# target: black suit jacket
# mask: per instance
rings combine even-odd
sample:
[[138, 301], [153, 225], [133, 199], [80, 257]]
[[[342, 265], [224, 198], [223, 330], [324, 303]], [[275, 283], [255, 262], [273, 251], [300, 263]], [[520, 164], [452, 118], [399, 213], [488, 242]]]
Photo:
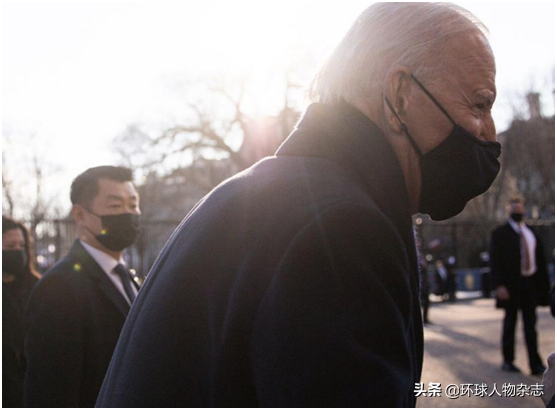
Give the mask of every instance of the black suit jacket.
[[67, 256], [60, 261], [47, 272], [33, 290], [26, 311], [27, 329], [25, 343], [25, 353], [28, 363], [25, 381], [25, 403], [27, 407], [93, 407], [127, 314], [130, 308], [127, 302], [101, 268], [77, 240]]
[[278, 407], [349, 406], [394, 407], [415, 405], [414, 386], [420, 379], [423, 350], [423, 333], [418, 293], [417, 263], [411, 217], [402, 173], [395, 155], [377, 127], [362, 114], [349, 106], [333, 108], [317, 104], [311, 105], [298, 127], [277, 153], [220, 185], [198, 204], [172, 236], [151, 271], [125, 325], [96, 406], [104, 407], [171, 407], [222, 406], [239, 407], [262, 406]]
[[[508, 289], [511, 297], [509, 301], [497, 301], [497, 307], [518, 307], [521, 288], [522, 284], [521, 279], [521, 254], [520, 235], [513, 229], [508, 222], [493, 231], [491, 241], [490, 261], [494, 288], [503, 285]], [[549, 301], [549, 281], [543, 246], [538, 236], [534, 233], [536, 237], [536, 263], [537, 269], [532, 278], [535, 291], [536, 304], [547, 306]]]

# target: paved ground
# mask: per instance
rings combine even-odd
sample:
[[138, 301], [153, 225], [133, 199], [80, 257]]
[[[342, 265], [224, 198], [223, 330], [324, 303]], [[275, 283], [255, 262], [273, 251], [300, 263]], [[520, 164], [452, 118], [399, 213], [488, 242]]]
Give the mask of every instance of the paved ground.
[[[502, 358], [500, 350], [503, 310], [495, 309], [493, 300], [485, 299], [460, 300], [455, 303], [431, 303], [429, 317], [433, 324], [425, 328], [425, 355], [422, 379], [424, 389], [429, 391], [429, 383], [441, 383], [442, 390], [441, 397], [419, 397], [417, 407], [544, 407], [540, 397], [499, 397], [496, 392], [490, 397], [480, 397], [472, 394], [468, 397], [448, 398], [445, 393], [446, 385], [479, 384], [485, 383], [488, 387], [488, 394], [492, 392], [495, 384], [499, 393], [503, 394], [502, 387], [505, 382], [514, 385], [523, 384], [529, 386], [537, 383], [541, 384], [541, 377], [530, 376], [521, 319], [517, 326], [516, 347], [516, 365], [523, 370], [523, 374], [507, 373], [500, 370]], [[555, 323], [548, 308], [538, 308], [538, 333], [540, 354], [544, 362], [548, 355], [555, 350]]]

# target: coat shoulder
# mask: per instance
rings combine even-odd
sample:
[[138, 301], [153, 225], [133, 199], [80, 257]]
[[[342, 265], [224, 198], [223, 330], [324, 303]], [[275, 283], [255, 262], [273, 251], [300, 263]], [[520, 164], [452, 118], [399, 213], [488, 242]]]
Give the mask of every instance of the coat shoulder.
[[509, 226], [508, 224], [504, 224], [495, 228], [492, 232], [492, 237], [496, 237], [499, 236], [504, 235], [507, 233], [508, 233]]
[[245, 171], [228, 180], [214, 191], [216, 197], [232, 200], [239, 198], [243, 200], [263, 205], [271, 203], [281, 203], [281, 208], [275, 211], [285, 210], [289, 208], [287, 202], [299, 208], [302, 205], [310, 204], [316, 209], [326, 207], [339, 200], [350, 201], [357, 203], [371, 200], [360, 185], [354, 182], [354, 178], [344, 169], [330, 160], [316, 157], [280, 157], [266, 158]]
[[[235, 243], [253, 244], [248, 233], [271, 237], [274, 244], [278, 247], [285, 245], [306, 225], [319, 220], [325, 212], [329, 216], [341, 213], [344, 218], [357, 219], [365, 223], [365, 218], [370, 218], [377, 223], [384, 221], [381, 227], [388, 229], [389, 221], [362, 185], [346, 170], [330, 160], [317, 157], [294, 157], [281, 156], [267, 158], [224, 182], [207, 195], [185, 219], [171, 242], [176, 243], [189, 243], [186, 237], [191, 237], [191, 232], [196, 232], [197, 237], [206, 236], [214, 244], [216, 232], [221, 239], [234, 233]], [[348, 228], [356, 226], [352, 224]]]
[[65, 257], [60, 260], [48, 270], [43, 276], [39, 282], [58, 283], [58, 282], [71, 281], [80, 273], [82, 273], [84, 266], [83, 262], [75, 258], [70, 255], [66, 255]]
[[68, 302], [75, 299], [70, 296], [76, 293], [77, 288], [84, 287], [89, 281], [84, 274], [85, 267], [83, 262], [68, 254], [48, 270], [37, 283], [32, 291], [30, 301], [47, 300], [65, 300]]

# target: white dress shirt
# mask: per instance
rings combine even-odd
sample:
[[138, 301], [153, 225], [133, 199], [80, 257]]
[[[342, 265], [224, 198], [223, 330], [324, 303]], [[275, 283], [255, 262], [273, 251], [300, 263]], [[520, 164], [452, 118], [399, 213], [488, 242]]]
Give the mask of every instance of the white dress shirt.
[[[528, 255], [530, 259], [530, 267], [528, 271], [524, 270], [524, 263], [522, 263], [522, 268], [521, 272], [523, 276], [531, 276], [537, 271], [536, 260], [535, 256], [537, 243], [536, 238], [532, 231], [528, 228], [524, 222], [518, 223], [511, 219], [509, 219], [509, 223], [512, 228], [520, 235], [521, 230], [525, 238], [526, 244], [528, 248]], [[521, 239], [521, 250], [523, 245], [522, 240]], [[521, 255], [525, 254], [524, 250]]]
[[[118, 275], [114, 271], [114, 269], [118, 264], [127, 265], [122, 257], [119, 261], [102, 251], [95, 248], [81, 240], [80, 241], [81, 243], [86, 250], [97, 263], [116, 287], [128, 303], [128, 304], [132, 305], [124, 289], [123, 283]], [[135, 285], [133, 283], [131, 286], [132, 291], [137, 295], [138, 291]]]

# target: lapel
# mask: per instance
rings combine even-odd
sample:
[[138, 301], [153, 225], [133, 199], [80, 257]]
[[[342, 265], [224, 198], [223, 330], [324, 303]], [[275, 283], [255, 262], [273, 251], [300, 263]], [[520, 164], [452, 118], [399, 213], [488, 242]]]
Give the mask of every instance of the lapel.
[[[73, 245], [69, 253], [69, 256], [82, 266], [82, 272], [86, 274], [96, 285], [101, 293], [102, 293], [117, 307], [124, 317], [126, 317], [131, 307], [102, 269], [81, 244], [79, 240], [76, 240]], [[135, 279], [133, 282], [136, 283]]]
[[508, 233], [507, 233], [509, 237], [512, 241], [517, 243], [520, 247], [520, 234], [514, 230], [514, 229], [508, 221], [506, 225], [506, 226]]
[[354, 178], [369, 194], [375, 203], [395, 227], [404, 243], [413, 277], [416, 287], [419, 283], [417, 260], [412, 220], [406, 186], [398, 160], [390, 145], [378, 127], [360, 111], [345, 103], [338, 106], [329, 106], [321, 104], [311, 104], [294, 131], [277, 151], [276, 155], [321, 157], [333, 161], [352, 174]]
[[506, 242], [507, 240], [506, 251], [508, 260], [511, 266], [516, 267], [514, 268], [519, 272], [516, 274], [520, 274], [521, 260], [521, 252], [520, 235], [515, 231], [508, 221], [505, 226], [506, 230], [507, 237]]
[[517, 236], [519, 236], [519, 235], [511, 225], [508, 221], [506, 224], [508, 230]]

